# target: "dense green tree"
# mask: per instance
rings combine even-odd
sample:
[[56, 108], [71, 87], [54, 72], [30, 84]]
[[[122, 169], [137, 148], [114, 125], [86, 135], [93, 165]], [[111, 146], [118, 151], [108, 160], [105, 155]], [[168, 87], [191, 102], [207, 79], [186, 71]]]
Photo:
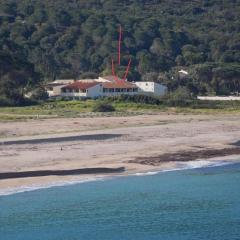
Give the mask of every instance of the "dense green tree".
[[[128, 58], [132, 58], [132, 65], [129, 76], [129, 80], [138, 80], [154, 72], [174, 91], [179, 87], [187, 87], [192, 93], [213, 94], [225, 94], [229, 92], [240, 92], [239, 85], [240, 45], [240, 2], [232, 0], [224, 1], [208, 0], [204, 1], [156, 0], [126, 0], [122, 1], [112, 0], [41, 0], [0, 0], [0, 50], [9, 55], [10, 60], [14, 57], [14, 61], [26, 61], [31, 73], [33, 68], [42, 76], [44, 81], [49, 81], [55, 78], [67, 77], [78, 78], [86, 72], [111, 74], [111, 58], [116, 59], [117, 52], [118, 30], [119, 25], [123, 25], [124, 37], [122, 44], [122, 66], [119, 70], [119, 74], [123, 74]], [[186, 78], [179, 78], [178, 71], [182, 68], [187, 69], [191, 74]], [[18, 70], [14, 67], [1, 79], [12, 79]], [[5, 65], [1, 60], [0, 71]], [[23, 55], [18, 55], [19, 48]]]
[[21, 58], [20, 58], [14, 54], [10, 53], [7, 51], [0, 50], [0, 67], [1, 65], [0, 74], [0, 104], [9, 104], [18, 105], [24, 103], [24, 94], [30, 90], [33, 85], [39, 81], [39, 76], [34, 70], [34, 66], [28, 62]]

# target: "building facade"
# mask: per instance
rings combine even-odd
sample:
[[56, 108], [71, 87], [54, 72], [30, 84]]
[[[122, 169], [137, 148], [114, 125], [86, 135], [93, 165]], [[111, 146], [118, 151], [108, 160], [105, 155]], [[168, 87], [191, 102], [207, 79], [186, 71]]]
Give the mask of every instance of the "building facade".
[[68, 85], [61, 88], [61, 96], [67, 98], [72, 99], [91, 98], [96, 98], [101, 96], [102, 94], [102, 90], [101, 83], [95, 82], [88, 82], [78, 81]]
[[48, 85], [47, 91], [50, 97], [60, 96], [69, 99], [94, 98], [104, 97], [111, 96], [117, 96], [125, 94], [128, 95], [134, 95], [139, 94], [155, 96], [161, 96], [165, 95], [167, 91], [167, 87], [161, 84], [153, 82], [131, 82], [119, 80], [120, 81], [115, 81], [113, 77], [110, 76], [106, 77], [100, 77], [97, 79], [87, 79], [75, 81], [72, 80], [68, 85], [67, 80], [61, 81], [55, 81]]
[[64, 79], [62, 80], [55, 80], [55, 81], [48, 84], [44, 86], [46, 91], [47, 92], [49, 97], [56, 97], [61, 95], [61, 88], [65, 86], [74, 82], [74, 80], [72, 79]]
[[163, 96], [167, 93], [167, 89], [168, 90], [166, 86], [158, 83], [152, 82], [135, 82], [135, 83], [139, 89], [138, 93], [139, 92], [141, 94], [156, 96]]
[[135, 84], [128, 82], [105, 82], [103, 83], [102, 84], [102, 96], [118, 96], [124, 94], [130, 95], [134, 95], [138, 94], [138, 88]]

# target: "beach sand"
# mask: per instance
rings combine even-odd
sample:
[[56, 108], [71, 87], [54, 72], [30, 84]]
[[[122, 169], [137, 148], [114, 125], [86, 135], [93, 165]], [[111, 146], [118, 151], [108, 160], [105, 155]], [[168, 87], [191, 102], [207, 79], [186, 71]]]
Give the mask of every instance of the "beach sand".
[[125, 167], [126, 171], [122, 173], [97, 174], [73, 176], [50, 176], [0, 180], [0, 192], [9, 189], [24, 188], [30, 186], [57, 185], [67, 181], [73, 182], [118, 175], [118, 176], [177, 168], [184, 158], [188, 161], [203, 159], [210, 157], [212, 161], [240, 159], [239, 141], [240, 137], [240, 114], [197, 115], [183, 114], [156, 113], [135, 116], [113, 117], [95, 117], [59, 119], [32, 120], [17, 122], [0, 122], [0, 173], [9, 172], [18, 172], [50, 170], [68, 170], [90, 168], [112, 168]]

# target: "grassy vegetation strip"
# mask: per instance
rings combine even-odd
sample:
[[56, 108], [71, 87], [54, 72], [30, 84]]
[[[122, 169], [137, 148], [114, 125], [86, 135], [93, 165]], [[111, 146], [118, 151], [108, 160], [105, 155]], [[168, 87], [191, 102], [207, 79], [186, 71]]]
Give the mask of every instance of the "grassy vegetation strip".
[[[8, 121], [43, 118], [66, 117], [73, 117], [106, 116], [115, 116], [136, 114], [140, 114], [148, 112], [159, 112], [166, 111], [168, 112], [200, 114], [233, 113], [240, 113], [240, 101], [203, 101], [189, 100], [177, 102], [173, 101], [165, 101], [153, 98], [144, 99], [138, 98], [140, 97], [126, 99], [121, 97], [117, 98], [101, 99], [95, 100], [73, 101], [47, 101], [47, 102], [32, 106], [14, 107], [0, 107], [0, 121]], [[102, 103], [111, 104], [114, 108], [116, 112], [103, 113], [93, 112], [97, 105]]]

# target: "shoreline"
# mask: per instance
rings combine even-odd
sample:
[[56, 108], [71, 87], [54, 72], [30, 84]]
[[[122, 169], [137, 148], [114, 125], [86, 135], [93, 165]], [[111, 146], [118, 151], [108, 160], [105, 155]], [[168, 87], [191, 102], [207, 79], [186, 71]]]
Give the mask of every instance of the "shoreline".
[[139, 177], [150, 176], [163, 173], [169, 172], [180, 171], [205, 168], [218, 167], [227, 165], [236, 164], [240, 163], [240, 156], [226, 156], [219, 159], [214, 158], [206, 159], [201, 159], [193, 161], [177, 162], [173, 165], [169, 165], [168, 167], [162, 168], [155, 168], [149, 171], [135, 172], [126, 172], [117, 174], [101, 175], [97, 174], [89, 175], [84, 176], [82, 175], [76, 177], [72, 176], [64, 176], [69, 178], [54, 179], [54, 175], [48, 180], [44, 183], [19, 185], [18, 187], [7, 187], [0, 190], [0, 197], [6, 196], [13, 195], [20, 193], [35, 191], [57, 187], [62, 187], [81, 184], [84, 183], [99, 181], [104, 181], [114, 179], [120, 177]]
[[[235, 155], [239, 155], [240, 159], [240, 147], [234, 147], [236, 148], [212, 149], [202, 149], [198, 151], [184, 151], [172, 153], [168, 153], [157, 156], [145, 157], [139, 157], [133, 160], [129, 160], [128, 163], [138, 164], [157, 167], [165, 164], [174, 164], [194, 162], [199, 162], [202, 158], [206, 161], [216, 158], [226, 157]], [[57, 176], [74, 176], [89, 175], [104, 174], [125, 173], [126, 168], [125, 166], [121, 166], [116, 168], [102, 167], [90, 168], [68, 169], [56, 169], [52, 170], [44, 169], [46, 170], [26, 171], [20, 171], [0, 172], [0, 180], [16, 179], [21, 178], [23, 179], [28, 178], [40, 177]], [[24, 144], [21, 140], [16, 143], [19, 144]], [[28, 140], [35, 142], [33, 140]]]

